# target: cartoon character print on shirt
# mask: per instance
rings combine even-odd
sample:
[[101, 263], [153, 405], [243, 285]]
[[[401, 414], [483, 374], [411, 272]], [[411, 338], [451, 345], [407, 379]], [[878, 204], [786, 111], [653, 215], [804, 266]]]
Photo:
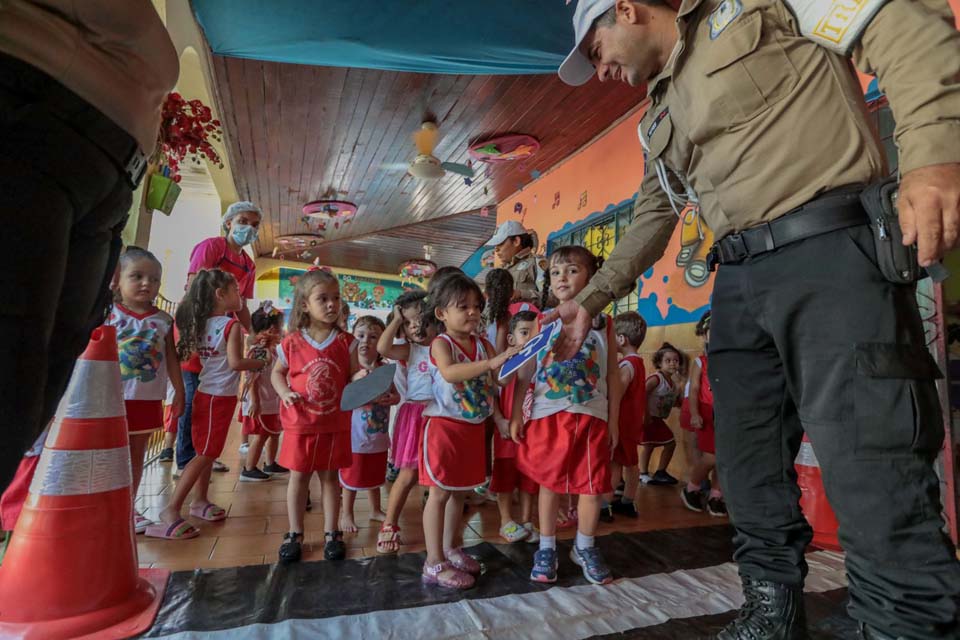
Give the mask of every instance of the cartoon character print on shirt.
[[551, 341], [551, 349], [544, 350], [539, 357], [542, 365], [538, 368], [537, 381], [547, 385], [546, 397], [552, 399], [568, 398], [574, 404], [583, 404], [596, 397], [601, 375], [600, 350], [597, 338], [589, 335], [579, 352], [570, 360], [559, 362], [553, 360], [552, 344], [557, 340], [556, 335]]
[[[471, 419], [492, 414], [493, 387], [489, 375], [485, 375], [463, 382], [454, 384], [454, 401], [460, 406], [461, 416], [465, 419]], [[457, 351], [457, 361], [462, 363], [468, 361], [465, 355]]]
[[[121, 377], [122, 381], [135, 380], [146, 383], [155, 380], [160, 374], [163, 363], [163, 341], [157, 323], [152, 321], [148, 323], [148, 327], [137, 331], [124, 319], [120, 319], [116, 326], [118, 330], [117, 334]], [[113, 322], [116, 318], [112, 313], [109, 321]]]
[[341, 367], [335, 361], [319, 356], [304, 367], [307, 374], [306, 390], [307, 396], [303, 407], [309, 412], [319, 416], [328, 415], [339, 410], [340, 390], [335, 381], [344, 379], [345, 374]]
[[381, 404], [365, 405], [361, 411], [361, 418], [365, 424], [364, 430], [366, 434], [371, 436], [375, 435], [388, 433], [389, 411], [389, 407]]

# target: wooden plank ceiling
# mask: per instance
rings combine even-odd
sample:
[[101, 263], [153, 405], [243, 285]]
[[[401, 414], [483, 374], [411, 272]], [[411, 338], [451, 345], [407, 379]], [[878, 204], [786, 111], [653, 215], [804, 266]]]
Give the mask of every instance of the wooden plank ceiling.
[[[443, 227], [432, 244], [439, 264], [458, 264], [492, 234], [495, 205], [534, 179], [530, 172], [544, 172], [596, 136], [639, 103], [636, 91], [618, 83], [601, 84], [595, 80], [583, 88], [566, 87], [556, 76], [453, 76], [320, 67], [213, 56], [216, 94], [221, 110], [236, 187], [241, 196], [259, 204], [266, 214], [256, 249], [261, 256], [273, 252], [278, 236], [309, 232], [302, 220], [302, 204], [324, 197], [357, 203], [358, 211], [349, 224], [328, 225], [314, 256], [288, 255], [288, 259], [312, 261], [315, 256], [328, 265], [390, 272], [404, 259], [422, 257], [422, 241], [436, 226], [419, 224], [439, 218], [490, 207], [490, 217], [473, 216], [480, 223]], [[435, 181], [417, 180], [395, 165], [408, 163], [417, 155], [411, 136], [427, 116], [437, 121], [442, 138], [433, 153], [442, 161], [467, 162], [470, 143], [504, 133], [527, 133], [540, 139], [541, 151], [528, 160], [496, 165], [474, 164], [476, 175], [469, 187], [461, 176], [450, 173]], [[457, 251], [442, 252], [439, 244], [454, 241]]]

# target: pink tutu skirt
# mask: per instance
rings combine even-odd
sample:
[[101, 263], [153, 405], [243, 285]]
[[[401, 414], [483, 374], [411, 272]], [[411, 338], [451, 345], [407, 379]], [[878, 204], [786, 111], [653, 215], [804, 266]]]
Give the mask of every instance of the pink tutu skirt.
[[426, 403], [414, 402], [405, 402], [399, 407], [392, 440], [393, 463], [395, 467], [417, 469], [419, 465], [419, 440], [422, 427], [422, 414], [426, 407]]

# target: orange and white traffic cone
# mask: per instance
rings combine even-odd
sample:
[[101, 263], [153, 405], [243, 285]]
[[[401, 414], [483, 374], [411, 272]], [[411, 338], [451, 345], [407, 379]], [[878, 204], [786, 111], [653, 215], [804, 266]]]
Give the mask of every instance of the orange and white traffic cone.
[[804, 435], [795, 463], [799, 486], [801, 490], [800, 506], [813, 531], [812, 546], [827, 550], [842, 551], [838, 538], [838, 522], [826, 496], [820, 466], [808, 437]]
[[0, 637], [57, 639], [62, 638], [126, 638], [145, 631], [153, 622], [170, 572], [157, 570], [139, 570], [132, 518], [131, 471], [127, 429], [119, 369], [115, 327], [103, 326], [95, 329], [85, 352], [81, 355], [56, 415], [0, 571]]

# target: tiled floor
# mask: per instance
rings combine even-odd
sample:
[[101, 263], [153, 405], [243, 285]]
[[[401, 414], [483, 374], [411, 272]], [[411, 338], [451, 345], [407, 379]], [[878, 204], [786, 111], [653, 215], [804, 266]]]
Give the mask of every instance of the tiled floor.
[[[227, 567], [275, 562], [283, 534], [288, 530], [286, 511], [286, 479], [276, 479], [262, 483], [240, 483], [237, 478], [241, 466], [237, 449], [239, 445], [239, 426], [235, 424], [221, 459], [232, 469], [226, 473], [214, 473], [211, 482], [210, 500], [228, 510], [228, 519], [219, 523], [209, 523], [188, 517], [201, 531], [201, 535], [193, 540], [173, 541], [137, 536], [140, 566], [180, 570]], [[680, 502], [677, 487], [642, 487], [638, 504], [641, 516], [634, 520], [619, 516], [614, 524], [601, 524], [599, 535], [617, 531], [638, 531], [718, 524], [718, 519], [688, 511]], [[146, 468], [136, 504], [146, 516], [155, 518], [169, 499], [173, 484], [171, 463], [153, 463]], [[380, 523], [368, 520], [369, 506], [365, 493], [360, 493], [355, 509], [359, 533], [345, 535], [349, 558], [376, 555], [375, 545]], [[495, 503], [488, 502], [478, 507], [472, 507], [465, 517], [464, 538], [467, 545], [480, 540], [503, 542], [499, 537], [499, 518]], [[414, 490], [400, 519], [403, 542], [401, 552], [423, 550], [423, 534], [421, 526], [421, 494]], [[314, 512], [306, 514], [304, 560], [321, 560], [324, 525], [319, 502], [319, 487], [314, 477]], [[574, 537], [573, 528], [557, 532], [560, 538]], [[387, 490], [382, 488], [382, 504], [386, 506]]]

